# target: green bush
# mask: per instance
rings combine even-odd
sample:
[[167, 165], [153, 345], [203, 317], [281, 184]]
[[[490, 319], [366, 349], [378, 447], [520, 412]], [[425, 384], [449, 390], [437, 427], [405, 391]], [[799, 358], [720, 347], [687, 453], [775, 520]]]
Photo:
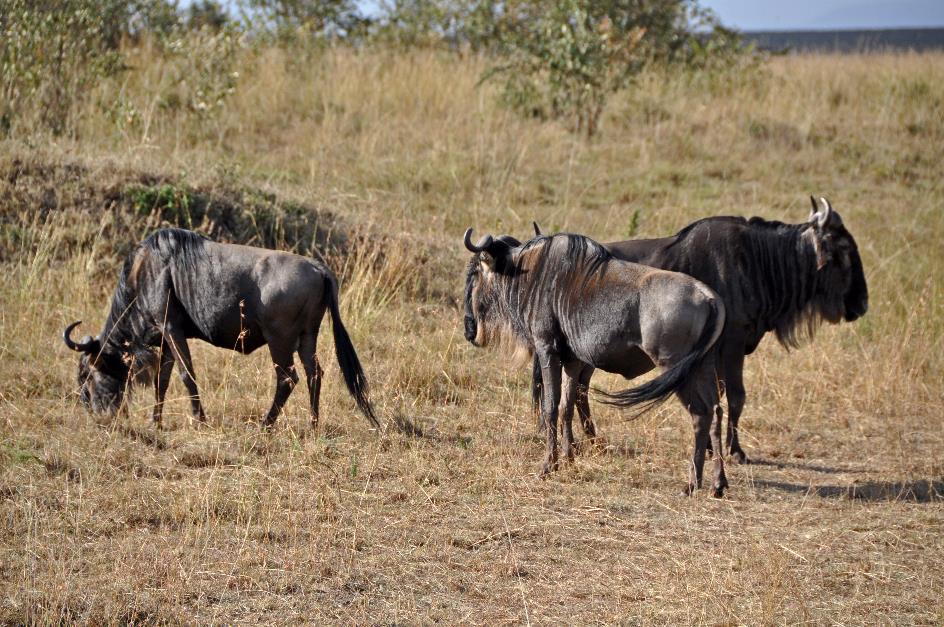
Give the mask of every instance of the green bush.
[[500, 11], [493, 11], [493, 24], [487, 33], [495, 42], [500, 58], [484, 78], [502, 80], [502, 92], [505, 102], [529, 115], [569, 119], [576, 130], [591, 136], [596, 132], [608, 95], [625, 87], [648, 65], [655, 62], [678, 63], [693, 69], [707, 69], [728, 63], [743, 54], [738, 34], [719, 27], [712, 13], [701, 8], [692, 0], [641, 1], [637, 0], [556, 0], [541, 2], [523, 1], [503, 3]]
[[64, 0], [57, 2], [36, 2], [32, 0], [0, 0], [0, 128], [9, 131], [23, 115], [36, 116], [37, 121], [57, 134], [66, 131], [75, 103], [85, 98], [90, 87], [102, 78], [112, 75], [121, 69], [121, 58], [116, 48], [121, 34], [115, 27], [126, 3], [116, 1]]

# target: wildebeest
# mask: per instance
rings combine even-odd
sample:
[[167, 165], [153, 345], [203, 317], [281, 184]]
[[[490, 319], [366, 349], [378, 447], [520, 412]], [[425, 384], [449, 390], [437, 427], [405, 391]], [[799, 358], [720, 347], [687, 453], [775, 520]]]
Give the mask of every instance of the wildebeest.
[[166, 390], [175, 361], [189, 396], [193, 415], [202, 422], [206, 419], [197, 388], [187, 340], [193, 338], [246, 354], [267, 344], [275, 367], [276, 385], [272, 406], [263, 420], [265, 427], [273, 424], [298, 380], [292, 353], [299, 352], [309, 389], [311, 421], [317, 426], [322, 370], [316, 357], [317, 334], [326, 309], [331, 312], [337, 357], [347, 388], [373, 427], [380, 427], [368, 398], [368, 383], [340, 316], [337, 279], [323, 263], [294, 254], [240, 245], [216, 243], [194, 232], [178, 229], [161, 229], [143, 240], [126, 259], [111, 304], [110, 312], [99, 336], [74, 342], [70, 335], [79, 322], [68, 325], [62, 337], [69, 348], [81, 353], [78, 378], [83, 404], [97, 412], [114, 414], [120, 409], [126, 390], [135, 382], [152, 377], [157, 397], [151, 417], [160, 424]]
[[[501, 337], [531, 351], [539, 363], [545, 383], [541, 412], [547, 422], [547, 447], [541, 477], [557, 467], [557, 420], [561, 411], [564, 455], [573, 459], [572, 419], [579, 373], [590, 367], [631, 377], [636, 375], [635, 353], [640, 352], [666, 371], [643, 386], [605, 395], [606, 402], [622, 407], [659, 402], [676, 392], [691, 411], [696, 438], [687, 493], [701, 485], [703, 465], [709, 437], [720, 447], [719, 399], [712, 348], [724, 328], [725, 312], [721, 299], [706, 285], [688, 276], [618, 260], [596, 242], [578, 235], [539, 236], [524, 244], [510, 237], [485, 236], [476, 244], [471, 243], [471, 228], [464, 235], [464, 245], [473, 255], [468, 266], [465, 293], [465, 338], [476, 346], [484, 346]], [[721, 456], [715, 456], [713, 493], [719, 497], [727, 485]]]
[[[807, 221], [799, 224], [789, 224], [757, 218], [713, 217], [694, 222], [671, 237], [621, 241], [603, 245], [616, 258], [687, 274], [707, 284], [723, 298], [728, 322], [718, 345], [720, 370], [729, 411], [726, 445], [735, 461], [743, 462], [747, 459], [738, 439], [738, 423], [746, 398], [743, 377], [744, 358], [755, 350], [765, 334], [772, 331], [784, 347], [796, 347], [804, 335], [812, 336], [819, 322], [853, 321], [865, 314], [868, 308], [868, 289], [856, 242], [828, 201], [811, 197], [812, 210]], [[595, 433], [586, 392], [593, 369], [589, 367], [579, 374], [581, 384], [577, 409], [585, 431], [591, 438]], [[637, 376], [653, 368], [652, 360], [640, 350], [631, 356]], [[533, 374], [533, 398], [537, 407], [540, 396], [541, 369], [535, 360]]]

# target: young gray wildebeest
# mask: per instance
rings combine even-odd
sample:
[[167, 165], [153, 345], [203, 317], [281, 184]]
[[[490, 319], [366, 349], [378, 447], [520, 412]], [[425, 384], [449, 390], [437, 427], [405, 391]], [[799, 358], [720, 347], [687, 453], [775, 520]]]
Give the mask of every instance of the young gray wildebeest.
[[292, 355], [297, 351], [304, 367], [310, 395], [310, 412], [313, 425], [317, 426], [322, 371], [316, 356], [317, 334], [326, 309], [331, 312], [337, 357], [346, 385], [360, 409], [376, 429], [380, 427], [368, 398], [368, 385], [354, 348], [340, 318], [337, 279], [324, 264], [295, 254], [239, 245], [216, 243], [194, 232], [178, 229], [159, 230], [140, 243], [125, 261], [102, 333], [94, 339], [87, 335], [77, 343], [70, 338], [79, 321], [67, 326], [62, 337], [69, 348], [81, 353], [78, 378], [82, 402], [93, 411], [115, 414], [121, 408], [125, 391], [133, 382], [151, 377], [157, 394], [152, 416], [155, 423], [160, 424], [165, 395], [175, 361], [190, 398], [192, 414], [202, 422], [206, 419], [197, 388], [187, 340], [193, 338], [246, 354], [267, 344], [275, 367], [276, 385], [273, 403], [262, 423], [266, 427], [274, 423], [298, 379]]
[[[724, 328], [725, 312], [721, 299], [707, 286], [688, 276], [614, 259], [600, 244], [579, 235], [538, 236], [523, 245], [513, 238], [485, 236], [473, 245], [469, 228], [463, 237], [466, 248], [473, 253], [467, 271], [465, 299], [465, 338], [476, 346], [485, 346], [496, 340], [507, 339], [533, 353], [539, 362], [544, 382], [541, 410], [547, 425], [547, 450], [540, 477], [557, 468], [557, 425], [559, 413], [562, 421], [564, 456], [573, 459], [572, 419], [580, 373], [589, 366], [631, 378], [638, 375], [639, 354], [666, 369], [660, 376], [636, 388], [603, 395], [604, 401], [622, 407], [661, 402], [676, 392], [691, 413], [696, 440], [686, 493], [700, 487], [709, 437], [720, 447], [719, 394], [712, 348]], [[713, 495], [721, 496], [727, 485], [721, 456], [714, 457]]]
[[[743, 375], [745, 357], [754, 351], [766, 333], [773, 332], [784, 347], [796, 347], [803, 334], [811, 336], [821, 319], [830, 323], [851, 322], [866, 314], [868, 307], [868, 289], [856, 242], [828, 201], [811, 197], [812, 209], [807, 221], [796, 225], [754, 218], [714, 217], [699, 220], [670, 237], [621, 241], [602, 245], [616, 258], [687, 274], [705, 283], [721, 296], [726, 308], [727, 324], [718, 344], [720, 376], [728, 405], [726, 447], [737, 462], [748, 461], [738, 439], [738, 424], [746, 399]], [[588, 366], [579, 376], [577, 410], [586, 434], [591, 437], [595, 434], [586, 393], [594, 369]], [[533, 375], [533, 398], [536, 409], [540, 398], [541, 369], [535, 360]], [[655, 366], [645, 355], [638, 354], [637, 367], [642, 374]]]

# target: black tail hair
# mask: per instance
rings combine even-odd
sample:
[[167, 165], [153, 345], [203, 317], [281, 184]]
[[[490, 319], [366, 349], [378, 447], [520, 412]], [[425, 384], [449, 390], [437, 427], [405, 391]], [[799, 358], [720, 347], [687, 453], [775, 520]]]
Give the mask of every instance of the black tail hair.
[[693, 370], [717, 341], [725, 321], [725, 313], [720, 300], [716, 297], [709, 299], [710, 310], [703, 331], [692, 350], [673, 366], [654, 379], [638, 387], [611, 393], [595, 389], [599, 402], [624, 408], [646, 403], [637, 416], [663, 402], [676, 392], [688, 378]]
[[332, 318], [332, 326], [335, 345], [336, 356], [347, 387], [360, 410], [375, 428], [379, 430], [381, 426], [368, 399], [369, 392], [367, 380], [353, 345], [341, 319], [338, 303], [338, 284], [336, 278], [329, 274], [328, 279], [330, 284], [326, 294]]

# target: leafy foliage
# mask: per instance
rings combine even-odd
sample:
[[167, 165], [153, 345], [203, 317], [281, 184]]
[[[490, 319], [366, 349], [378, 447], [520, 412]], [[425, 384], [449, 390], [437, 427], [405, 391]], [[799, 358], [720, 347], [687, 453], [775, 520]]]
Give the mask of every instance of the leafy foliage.
[[733, 31], [718, 29], [713, 15], [690, 0], [653, 1], [625, 0], [554, 0], [550, 3], [523, 1], [507, 5], [497, 20], [496, 37], [502, 57], [485, 78], [503, 78], [503, 98], [513, 107], [530, 115], [570, 119], [576, 130], [591, 136], [596, 132], [608, 95], [627, 86], [648, 65], [655, 62], [681, 63], [690, 67], [706, 67], [722, 54], [733, 58], [741, 54], [740, 39]]
[[117, 73], [122, 66], [117, 46], [130, 17], [129, 4], [118, 0], [64, 0], [60, 2], [35, 2], [31, 0], [0, 0], [0, 130], [9, 131], [18, 112], [25, 109], [38, 111], [43, 123], [58, 134], [66, 129], [73, 103], [84, 98], [90, 86], [100, 79]]

